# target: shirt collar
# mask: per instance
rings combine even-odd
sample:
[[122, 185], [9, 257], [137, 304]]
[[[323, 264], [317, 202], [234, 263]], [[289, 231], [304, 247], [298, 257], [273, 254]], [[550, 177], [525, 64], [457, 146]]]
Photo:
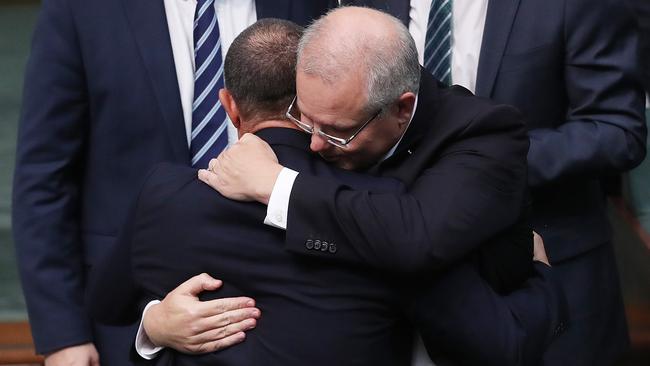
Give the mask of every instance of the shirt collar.
[[396, 150], [403, 138], [411, 123], [416, 112], [417, 107], [418, 103], [418, 98], [419, 94], [416, 94], [416, 96], [413, 111], [411, 115], [407, 126], [397, 142], [388, 152], [381, 160], [381, 162], [382, 162], [389, 158], [394, 154]]

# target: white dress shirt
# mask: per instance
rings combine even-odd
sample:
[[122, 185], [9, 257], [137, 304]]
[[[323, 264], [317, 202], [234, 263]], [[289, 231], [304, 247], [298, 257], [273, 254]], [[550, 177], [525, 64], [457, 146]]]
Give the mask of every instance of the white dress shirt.
[[[475, 92], [478, 64], [487, 12], [488, 0], [452, 0], [452, 83], [463, 86], [473, 92]], [[268, 225], [286, 230], [289, 199], [292, 188], [298, 173], [288, 168], [283, 168], [275, 184], [270, 198], [264, 223]], [[420, 63], [422, 64], [429, 12], [431, 7], [431, 0], [411, 0], [409, 31], [415, 42]]]
[[[165, 10], [171, 43], [180, 94], [188, 146], [190, 142], [192, 119], [192, 106], [194, 95], [194, 74], [195, 68], [194, 57], [193, 23], [197, 0], [164, 0]], [[255, 0], [215, 0], [215, 7], [220, 33], [222, 60], [224, 60], [232, 41], [245, 29], [257, 21]], [[135, 347], [139, 355], [146, 359], [153, 359], [162, 348], [154, 346], [147, 336], [141, 323], [136, 336]], [[237, 131], [228, 119], [227, 129], [229, 145], [233, 143], [238, 139]], [[160, 301], [153, 301], [145, 307], [142, 319], [149, 307]]]
[[[488, 0], [452, 0], [452, 6], [452, 83], [462, 86], [475, 93], [477, 72], [481, 46], [487, 11]], [[415, 42], [418, 53], [420, 64], [423, 64], [423, 57], [429, 13], [432, 0], [411, 0], [409, 31]]]
[[[192, 106], [194, 95], [194, 70], [195, 72], [193, 30], [194, 14], [197, 2], [196, 0], [164, 0], [165, 9], [180, 94], [188, 144], [190, 144], [192, 117]], [[256, 22], [257, 18], [255, 0], [215, 0], [215, 8], [218, 22], [221, 45], [222, 60], [224, 60], [231, 43], [244, 29]], [[238, 139], [237, 131], [228, 119], [227, 131], [229, 144], [233, 143]]]

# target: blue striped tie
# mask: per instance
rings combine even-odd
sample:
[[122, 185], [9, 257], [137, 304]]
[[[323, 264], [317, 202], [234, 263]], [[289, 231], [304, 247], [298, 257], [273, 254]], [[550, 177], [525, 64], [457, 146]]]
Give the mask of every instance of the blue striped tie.
[[435, 78], [447, 85], [451, 85], [451, 65], [452, 25], [452, 4], [451, 0], [433, 0], [431, 5], [425, 42], [424, 65], [427, 70], [432, 73]]
[[209, 160], [215, 157], [226, 147], [228, 140], [226, 114], [218, 98], [218, 92], [223, 86], [223, 68], [219, 30], [214, 4], [214, 0], [198, 0], [195, 13], [193, 34], [194, 40], [195, 73], [194, 78], [194, 99], [192, 107], [192, 125], [190, 149], [191, 155], [191, 166], [199, 168], [207, 168]]

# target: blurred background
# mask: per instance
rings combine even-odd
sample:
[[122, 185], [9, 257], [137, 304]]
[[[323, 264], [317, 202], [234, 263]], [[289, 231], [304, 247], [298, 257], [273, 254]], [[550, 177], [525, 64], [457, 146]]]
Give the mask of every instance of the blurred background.
[[[17, 272], [11, 230], [10, 206], [11, 202], [11, 186], [13, 170], [17, 127], [20, 109], [24, 66], [28, 55], [32, 29], [36, 19], [39, 5], [38, 1], [0, 0], [0, 364], [40, 364], [40, 359], [33, 354], [24, 301]], [[650, 365], [650, 160], [646, 159], [642, 165], [625, 176], [619, 193], [610, 198], [610, 217], [615, 230], [615, 245], [633, 347], [620, 365]]]

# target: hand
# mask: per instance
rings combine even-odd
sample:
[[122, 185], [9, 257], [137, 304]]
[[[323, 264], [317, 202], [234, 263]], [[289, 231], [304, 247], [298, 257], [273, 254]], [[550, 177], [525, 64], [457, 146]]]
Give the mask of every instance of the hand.
[[543, 240], [540, 235], [533, 231], [533, 240], [534, 244], [533, 253], [533, 260], [542, 262], [549, 266], [550, 264], [547, 255], [545, 251]]
[[87, 343], [85, 344], [69, 347], [56, 351], [45, 356], [45, 366], [98, 366], [100, 365], [98, 352], [92, 343]]
[[216, 159], [212, 159], [209, 164], [209, 170], [200, 170], [198, 174], [199, 179], [206, 183], [226, 197], [237, 201], [256, 201], [267, 204], [277, 178], [282, 168], [275, 154], [268, 144], [253, 134], [246, 133], [234, 144], [222, 152]]
[[260, 310], [254, 307], [254, 301], [246, 297], [216, 299], [209, 301], [199, 301], [198, 294], [202, 292], [215, 290], [221, 286], [222, 282], [204, 273], [191, 278], [169, 293], [161, 303], [153, 306], [146, 312], [143, 321], [143, 325], [148, 338], [157, 346], [170, 347], [180, 352], [192, 354], [198, 354], [216, 351], [241, 342], [245, 339], [244, 331], [252, 329], [256, 326], [256, 320], [260, 315]]

